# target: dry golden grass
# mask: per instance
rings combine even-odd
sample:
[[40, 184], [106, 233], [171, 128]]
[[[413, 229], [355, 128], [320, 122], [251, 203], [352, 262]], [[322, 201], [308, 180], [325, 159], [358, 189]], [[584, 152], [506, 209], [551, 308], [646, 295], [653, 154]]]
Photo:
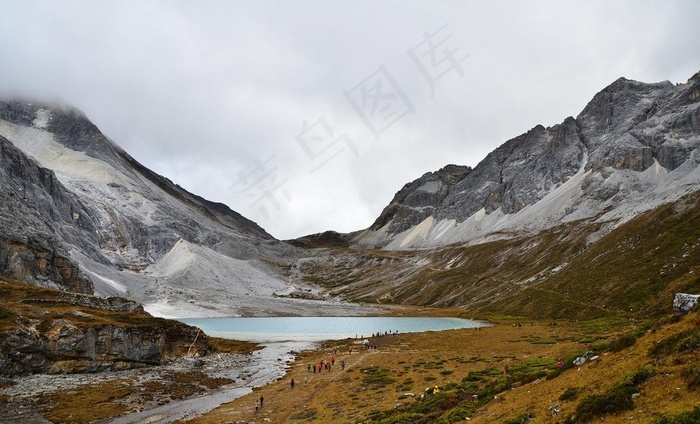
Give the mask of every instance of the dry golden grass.
[[653, 376], [640, 386], [639, 396], [636, 400], [634, 410], [616, 415], [606, 416], [601, 422], [611, 423], [634, 422], [654, 422], [662, 416], [691, 410], [700, 404], [700, 391], [689, 390], [681, 375], [684, 369], [697, 363], [700, 355], [698, 351], [670, 355], [662, 358], [654, 358], [649, 355], [649, 351], [657, 342], [686, 329], [697, 327], [699, 318], [695, 314], [687, 317], [682, 322], [665, 326], [656, 331], [649, 331], [637, 340], [636, 345], [617, 353], [605, 353], [596, 360], [585, 364], [578, 368], [567, 371], [554, 380], [540, 384], [531, 384], [505, 394], [506, 401], [495, 402], [485, 408], [474, 422], [498, 422], [513, 415], [512, 411], [531, 412], [536, 418], [533, 422], [554, 423], [560, 421], [561, 417], [551, 417], [546, 408], [547, 404], [559, 403], [559, 397], [569, 387], [580, 387], [583, 392], [575, 402], [561, 402], [562, 416], [570, 415], [574, 412], [577, 401], [589, 394], [600, 393], [645, 367], [653, 371]]
[[[513, 423], [515, 419], [529, 415], [532, 423], [561, 423], [576, 413], [577, 405], [589, 395], [603, 393], [643, 369], [652, 371], [651, 376], [637, 386], [640, 394], [635, 401], [633, 410], [602, 417], [595, 422], [615, 423], [630, 422], [655, 423], [661, 416], [690, 411], [700, 404], [700, 391], [689, 387], [685, 373], [692, 369], [699, 377], [700, 315], [692, 313], [680, 321], [644, 331], [640, 323], [615, 321], [557, 322], [525, 322], [515, 327], [516, 319], [500, 319], [499, 325], [478, 330], [468, 329], [373, 338], [379, 349], [366, 351], [356, 340], [328, 342], [322, 348], [301, 353], [284, 378], [188, 422], [201, 424], [253, 422], [384, 423], [418, 423], [465, 422], [465, 417], [476, 423]], [[171, 377], [168, 383], [157, 385], [146, 383], [136, 386], [131, 381], [113, 381], [104, 386], [85, 386], [39, 399], [44, 415], [54, 422], [91, 422], [98, 418], [120, 415], [164, 398], [179, 399], [222, 384], [195, 373], [185, 376]], [[602, 349], [621, 335], [641, 334], [632, 346], [616, 351], [606, 350], [596, 359], [557, 374], [556, 360], [578, 354], [590, 349]], [[307, 372], [307, 365], [334, 358], [335, 364], [331, 371]], [[681, 349], [666, 340], [687, 331], [692, 331], [691, 340]], [[425, 400], [418, 399], [424, 391], [435, 386], [440, 387], [440, 393]], [[578, 389], [578, 395], [570, 399], [559, 400], [568, 389]], [[260, 412], [254, 412], [255, 401], [263, 395], [266, 403]], [[653, 356], [649, 351], [658, 346], [669, 347], [663, 354]], [[83, 411], [74, 409], [76, 402], [94, 406]], [[505, 381], [511, 385], [495, 392], [488, 392]], [[475, 398], [463, 389], [473, 383]], [[551, 409], [553, 405], [561, 412], [554, 417]], [[504, 374], [504, 365], [510, 366], [510, 376]], [[340, 360], [346, 361], [346, 369], [341, 369]], [[295, 379], [295, 388], [289, 387], [291, 378]], [[411, 392], [417, 397], [400, 397]]]
[[[596, 422], [613, 423], [632, 422], [655, 423], [659, 418], [693, 410], [700, 404], [700, 315], [695, 311], [680, 321], [657, 326], [654, 330], [642, 330], [650, 324], [611, 318], [578, 322], [524, 322], [517, 327], [518, 318], [490, 316], [498, 325], [493, 327], [379, 337], [374, 339], [378, 350], [366, 350], [354, 340], [331, 342], [318, 349], [300, 354], [286, 377], [191, 421], [195, 423], [233, 423], [237, 422], [402, 423], [464, 422], [465, 417], [476, 423], [512, 423], [528, 415], [533, 423], [562, 423], [576, 413], [576, 409], [587, 396], [606, 393], [643, 369], [651, 371], [649, 379], [634, 385], [639, 393], [632, 410], [597, 418]], [[145, 392], [134, 393], [129, 382], [114, 381], [114, 387], [82, 387], [41, 399], [38, 405], [53, 422], [90, 422], [99, 417], [117, 416], [149, 402], [150, 391], [165, 391], [163, 387], [142, 386]], [[222, 382], [189, 381], [173, 378], [168, 386], [174, 391], [162, 394], [171, 399], [178, 399], [216, 386]], [[593, 348], [603, 352], [597, 359], [557, 374], [556, 359], [575, 356]], [[397, 307], [390, 310], [393, 315], [464, 316], [464, 310], [434, 310]], [[614, 339], [631, 333], [639, 336], [632, 346], [616, 351], [603, 349]], [[336, 358], [332, 371], [308, 372], [307, 365]], [[217, 340], [212, 348], [223, 350], [247, 350], [253, 347]], [[440, 393], [422, 401], [418, 398], [427, 388], [440, 387]], [[666, 341], [687, 331], [693, 332], [680, 344]], [[76, 403], [93, 405], [83, 416], [73, 407]], [[255, 402], [263, 394], [266, 403], [259, 413], [254, 412]], [[561, 401], [563, 393], [577, 388], [579, 395]], [[504, 365], [510, 366], [511, 376], [504, 376]], [[289, 384], [291, 377], [297, 382], [293, 390]], [[341, 371], [340, 360], [346, 361], [346, 369]], [[650, 355], [651, 350], [661, 351], [660, 355]], [[400, 397], [411, 392], [417, 397]], [[555, 417], [551, 412], [554, 408], [560, 411]]]
[[[303, 353], [292, 366], [286, 377], [191, 421], [197, 423], [261, 422], [266, 418], [275, 423], [304, 421], [345, 423], [370, 422], [380, 417], [374, 411], [390, 411], [398, 405], [409, 405], [418, 402], [417, 398], [398, 399], [403, 394], [409, 392], [419, 395], [428, 387], [445, 387], [451, 383], [459, 383], [471, 371], [491, 370], [500, 374], [507, 363], [512, 371], [527, 364], [542, 364], [542, 368], [551, 370], [558, 358], [585, 351], [603, 328], [608, 336], [636, 330], [634, 323], [624, 326], [605, 323], [597, 325], [533, 323], [525, 322], [520, 328], [508, 323], [476, 331], [472, 329], [393, 336], [376, 338], [378, 350], [369, 351], [348, 341], [331, 343], [320, 349]], [[503, 422], [527, 413], [534, 417], [533, 422], [561, 422], [565, 416], [572, 414], [578, 401], [588, 393], [601, 392], [625, 376], [652, 361], [658, 372], [644, 387], [635, 405], [643, 412], [634, 411], [619, 417], [606, 417], [606, 422], [629, 422], [628, 416], [635, 416], [636, 422], [647, 422], [667, 412], [689, 410], [700, 401], [697, 393], [687, 391], [677, 372], [680, 365], [667, 364], [665, 360], [653, 362], [647, 355], [651, 343], [678, 329], [679, 324], [645, 336], [633, 347], [618, 353], [609, 353], [576, 369], [568, 370], [550, 381], [543, 377], [500, 394], [480, 408], [471, 418], [471, 422]], [[334, 357], [337, 363], [332, 370], [314, 374], [307, 372], [307, 365]], [[561, 402], [559, 398], [568, 387], [582, 388], [582, 393], [573, 401]], [[254, 413], [255, 402], [262, 394], [266, 398], [262, 412]], [[560, 402], [561, 414], [553, 418], [547, 407]], [[337, 364], [344, 359], [348, 364], [343, 372]], [[293, 390], [289, 387], [291, 377], [297, 382]]]

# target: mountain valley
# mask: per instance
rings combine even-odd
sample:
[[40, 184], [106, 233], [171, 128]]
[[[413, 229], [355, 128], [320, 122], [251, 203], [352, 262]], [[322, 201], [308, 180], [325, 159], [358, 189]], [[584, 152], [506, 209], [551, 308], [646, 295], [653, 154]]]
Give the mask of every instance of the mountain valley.
[[[508, 346], [505, 357], [485, 342], [475, 357], [440, 357], [440, 361], [460, 363], [434, 379], [416, 382], [424, 362], [402, 371], [383, 362], [397, 378], [412, 379], [388, 393], [384, 386], [371, 387], [366, 394], [382, 396], [381, 410], [342, 417], [347, 422], [456, 422], [471, 417], [486, 423], [511, 418], [501, 397], [519, 399], [516, 405], [524, 418], [533, 409], [540, 422], [560, 422], [522, 394], [529, 384], [542, 384], [535, 391], [553, 396], [554, 392], [589, 383], [610, 391], [605, 381], [588, 376], [576, 381], [574, 368], [557, 369], [553, 356], [576, 356], [590, 350], [628, 364], [640, 358], [655, 372], [646, 376], [653, 384], [622, 385], [649, 403], [643, 387], [655, 396], [664, 389], [661, 374], [672, 375], [674, 385], [689, 381], [680, 395], [644, 416], [688, 411], [688, 405], [700, 400], [697, 393], [697, 310], [682, 318], [672, 306], [677, 293], [700, 294], [700, 73], [683, 84], [640, 82], [619, 78], [592, 98], [579, 115], [549, 128], [539, 125], [501, 145], [474, 167], [450, 164], [404, 185], [369, 228], [346, 234], [330, 231], [283, 241], [225, 205], [208, 201], [148, 169], [109, 139], [81, 112], [71, 107], [24, 100], [0, 100], [0, 295], [0, 374], [9, 378], [38, 373], [94, 372], [159, 365], [197, 350], [202, 356], [225, 347], [195, 329], [163, 318], [242, 316], [352, 316], [382, 314], [435, 314], [484, 319], [500, 324], [489, 330], [489, 340]], [[415, 391], [436, 378], [446, 394], [434, 397], [445, 405], [419, 410], [403, 402], [391, 412], [395, 391]], [[432, 350], [412, 335], [384, 345], [399, 356], [407, 346], [421, 346], [420, 356]], [[529, 368], [516, 378], [499, 373], [503, 362]], [[462, 348], [431, 334], [429, 340], [451, 355]], [[633, 338], [630, 349], [620, 354], [615, 344], [623, 337]], [[515, 339], [522, 325], [534, 335], [524, 341]], [[624, 366], [615, 367], [605, 378], [623, 378]], [[321, 421], [337, 415], [316, 404]], [[320, 381], [318, 388], [338, 387], [338, 380]], [[329, 343], [322, 352], [355, 346]], [[201, 420], [217, 423], [223, 410]], [[361, 360], [392, 360], [364, 353]], [[282, 391], [286, 380], [263, 389]], [[571, 419], [578, 406], [568, 403], [567, 416]], [[123, 407], [99, 418], [127, 413]], [[355, 385], [353, 374], [339, 382]], [[362, 373], [376, 373], [380, 368], [364, 367]], [[667, 358], [656, 344], [670, 348]], [[247, 353], [255, 348], [247, 345], [238, 350]], [[57, 422], [84, 422], [61, 417]], [[291, 367], [299, 380], [301, 367]], [[462, 332], [455, 340], [472, 337]]]

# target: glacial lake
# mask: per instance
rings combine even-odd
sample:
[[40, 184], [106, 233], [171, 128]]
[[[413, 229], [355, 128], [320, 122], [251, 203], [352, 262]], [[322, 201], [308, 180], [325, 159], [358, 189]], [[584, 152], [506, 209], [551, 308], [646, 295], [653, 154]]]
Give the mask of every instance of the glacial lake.
[[112, 424], [130, 424], [138, 422], [169, 422], [205, 413], [219, 406], [252, 392], [253, 388], [263, 386], [283, 377], [286, 373], [297, 352], [314, 348], [321, 342], [327, 340], [338, 340], [363, 336], [370, 337], [372, 333], [396, 332], [406, 333], [482, 327], [492, 325], [485, 322], [454, 318], [359, 317], [271, 317], [269, 318], [185, 318], [178, 321], [199, 327], [208, 335], [260, 343], [264, 348], [245, 356], [245, 360], [249, 361], [245, 367], [220, 368], [218, 376], [230, 378], [237, 382], [233, 387], [219, 391], [213, 391], [203, 396], [174, 401], [154, 408], [116, 418], [108, 422]]
[[288, 341], [305, 342], [314, 342], [361, 337], [367, 338], [376, 333], [402, 333], [449, 330], [455, 329], [484, 327], [491, 324], [479, 321], [457, 318], [421, 317], [265, 317], [245, 318], [237, 317], [235, 318], [194, 318], [178, 319], [182, 322], [201, 328], [206, 334], [217, 337], [250, 341], [259, 343]]

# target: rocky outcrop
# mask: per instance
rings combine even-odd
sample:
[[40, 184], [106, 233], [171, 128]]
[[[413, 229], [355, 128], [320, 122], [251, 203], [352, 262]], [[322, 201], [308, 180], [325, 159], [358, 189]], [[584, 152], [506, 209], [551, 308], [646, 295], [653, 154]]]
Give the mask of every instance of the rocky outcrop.
[[700, 298], [700, 295], [695, 295], [683, 293], [676, 293], [673, 303], [673, 308], [676, 312], [687, 313], [691, 311], [695, 306]]
[[70, 259], [64, 240], [75, 243], [89, 251], [94, 250], [97, 243], [94, 224], [84, 205], [58, 181], [53, 172], [41, 167], [33, 160], [24, 154], [5, 138], [0, 136], [0, 276], [7, 277], [74, 292], [93, 293], [92, 283], [82, 275], [76, 263]]
[[469, 166], [448, 165], [435, 172], [428, 172], [418, 179], [406, 184], [394, 197], [370, 228], [372, 230], [378, 230], [389, 224], [388, 231], [392, 233], [398, 233], [416, 225], [435, 212], [436, 208], [442, 204], [449, 192], [450, 188], [466, 177], [473, 170]]
[[41, 286], [58, 288], [71, 292], [93, 294], [93, 283], [83, 275], [79, 268], [69, 257], [61, 247], [55, 244], [55, 239], [31, 237], [26, 240], [6, 240], [0, 239], [0, 276], [21, 280]]
[[563, 223], [608, 214], [609, 219], [627, 219], [644, 210], [649, 210], [665, 201], [670, 201], [700, 187], [700, 179], [696, 171], [700, 164], [700, 72], [686, 83], [675, 85], [669, 82], [649, 84], [620, 78], [597, 94], [576, 118], [568, 117], [560, 124], [548, 128], [538, 125], [526, 133], [505, 142], [471, 170], [464, 167], [458, 178], [442, 179], [443, 170], [427, 174], [403, 187], [371, 227], [353, 238], [357, 244], [378, 247], [401, 248], [437, 245], [488, 238], [489, 234], [523, 233], [531, 230], [538, 231]]
[[207, 336], [195, 328], [176, 321], [155, 318], [144, 312], [141, 305], [123, 298], [103, 298], [38, 287], [0, 278], [0, 376], [11, 376], [34, 373], [49, 373], [88, 372], [159, 364], [170, 358], [183, 356], [187, 353], [205, 355], [207, 348]]
[[[275, 239], [256, 224], [222, 204], [208, 201], [187, 191], [142, 165], [110, 140], [81, 112], [73, 108], [14, 100], [0, 102], [0, 212], [0, 274], [41, 285], [88, 293], [92, 291], [102, 296], [125, 296], [145, 304], [165, 304], [166, 300], [189, 305], [193, 289], [212, 288], [206, 297], [236, 285], [250, 284], [248, 272], [251, 266], [261, 270], [255, 273], [259, 287], [279, 286], [283, 270], [304, 254], [299, 249]], [[223, 277], [167, 272], [157, 263], [181, 241], [224, 255], [219, 259], [241, 269]], [[231, 296], [217, 297], [234, 316], [241, 302]], [[194, 254], [185, 261], [195, 264], [203, 262]], [[207, 305], [201, 315], [216, 306]], [[158, 267], [158, 276], [151, 271]]]
[[102, 297], [66, 292], [62, 292], [51, 299], [33, 298], [28, 298], [22, 299], [21, 303], [37, 305], [46, 304], [50, 305], [63, 304], [71, 306], [76, 306], [102, 310], [106, 311], [133, 314], [146, 314], [142, 305], [136, 302], [124, 298], [116, 297]]
[[[185, 355], [197, 336], [197, 329], [177, 323], [161, 321], [160, 325], [134, 327], [111, 325], [79, 326], [67, 319], [56, 319], [44, 328], [16, 329], [0, 333], [0, 375], [11, 377], [24, 374], [92, 372], [130, 368], [148, 365], [157, 365], [168, 359]], [[206, 336], [200, 334], [191, 352], [206, 354]]]

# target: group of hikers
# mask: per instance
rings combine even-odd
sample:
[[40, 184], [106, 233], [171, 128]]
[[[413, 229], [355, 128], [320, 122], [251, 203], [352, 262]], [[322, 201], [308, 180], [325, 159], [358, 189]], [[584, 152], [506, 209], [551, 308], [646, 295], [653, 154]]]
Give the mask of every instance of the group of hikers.
[[[399, 334], [398, 330], [388, 330], [383, 332], [372, 333], [371, 336], [373, 338], [385, 336], [395, 336]], [[355, 338], [356, 339], [364, 339], [364, 335], [362, 335], [358, 336], [356, 333]]]
[[[320, 373], [324, 370], [331, 371], [332, 367], [335, 366], [336, 361], [334, 356], [329, 360], [323, 360], [316, 364], [307, 364], [307, 372]], [[339, 363], [343, 371], [345, 368], [345, 360], [341, 360]], [[292, 387], [293, 389], [293, 384]]]
[[[337, 361], [335, 356], [338, 352], [337, 347], [333, 351], [333, 356], [329, 359], [322, 360], [317, 363], [311, 363], [307, 364], [307, 372], [316, 374], [325, 371], [330, 372], [336, 364], [336, 361], [340, 366], [342, 371], [346, 368], [346, 363], [344, 359]], [[364, 338], [364, 336], [356, 336], [356, 339], [363, 340], [362, 345], [369, 350], [376, 350], [377, 348], [376, 344], [369, 340]], [[261, 395], [259, 399], [255, 403], [255, 412], [257, 413], [262, 409], [264, 401], [264, 397]], [[398, 331], [386, 331], [388, 332], [372, 334], [372, 337], [378, 337], [398, 334]], [[289, 383], [290, 385], [290, 389], [294, 389], [296, 382], [294, 378], [291, 378]], [[350, 355], [354, 352], [351, 346], [347, 348]], [[303, 380], [306, 382], [307, 378]]]

